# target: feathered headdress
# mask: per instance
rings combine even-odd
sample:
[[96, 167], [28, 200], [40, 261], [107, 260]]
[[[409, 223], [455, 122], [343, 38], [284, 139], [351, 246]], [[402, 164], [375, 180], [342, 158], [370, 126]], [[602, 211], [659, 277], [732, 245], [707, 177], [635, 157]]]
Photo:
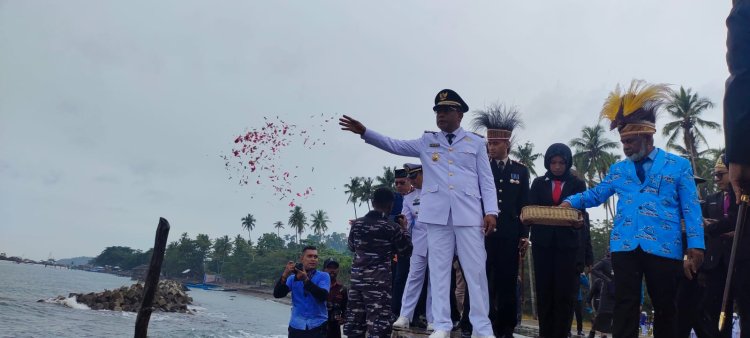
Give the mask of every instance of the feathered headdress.
[[641, 80], [633, 80], [629, 88], [623, 93], [619, 85], [609, 95], [605, 101], [601, 111], [601, 116], [607, 118], [611, 121], [610, 129], [617, 128], [621, 136], [637, 134], [654, 134], [656, 130], [655, 124], [657, 112], [669, 96], [671, 92], [667, 84], [649, 84]]
[[476, 112], [477, 116], [472, 120], [472, 125], [475, 130], [487, 129], [487, 140], [510, 140], [513, 130], [517, 127], [523, 127], [523, 123], [520, 118], [520, 112], [514, 107], [506, 107], [500, 104], [492, 104], [484, 110], [480, 110]]

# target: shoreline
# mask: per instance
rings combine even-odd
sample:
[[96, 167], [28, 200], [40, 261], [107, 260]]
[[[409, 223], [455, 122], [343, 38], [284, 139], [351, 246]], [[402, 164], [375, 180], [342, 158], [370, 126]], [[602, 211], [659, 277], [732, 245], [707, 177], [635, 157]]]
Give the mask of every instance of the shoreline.
[[290, 294], [282, 298], [277, 298], [273, 297], [273, 289], [264, 289], [249, 287], [237, 287], [235, 291], [227, 291], [253, 296], [261, 299], [291, 306], [291, 299]]
[[275, 298], [273, 295], [273, 288], [265, 286], [250, 286], [243, 284], [236, 284], [229, 283], [220, 285], [224, 288], [231, 289], [236, 289], [231, 291], [223, 291], [223, 292], [247, 295], [281, 304], [291, 305], [291, 299], [290, 294], [283, 298]]

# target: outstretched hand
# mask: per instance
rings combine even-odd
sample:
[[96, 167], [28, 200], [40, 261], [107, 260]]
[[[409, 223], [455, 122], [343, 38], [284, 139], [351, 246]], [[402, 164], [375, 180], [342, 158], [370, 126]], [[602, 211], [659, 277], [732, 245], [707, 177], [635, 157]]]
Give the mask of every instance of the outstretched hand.
[[341, 130], [347, 130], [360, 135], [364, 134], [366, 129], [364, 125], [358, 121], [346, 115], [342, 115], [344, 116], [339, 119], [339, 125], [342, 126]]

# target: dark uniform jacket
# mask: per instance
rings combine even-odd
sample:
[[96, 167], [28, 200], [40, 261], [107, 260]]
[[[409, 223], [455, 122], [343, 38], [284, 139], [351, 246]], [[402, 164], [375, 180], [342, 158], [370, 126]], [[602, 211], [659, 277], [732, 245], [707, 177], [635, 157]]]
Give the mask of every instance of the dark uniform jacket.
[[734, 0], [732, 10], [726, 21], [728, 30], [727, 39], [727, 63], [730, 75], [726, 83], [724, 102], [724, 117], [725, 139], [727, 159], [731, 163], [750, 164], [750, 143], [747, 139], [747, 132], [750, 128], [750, 77], [750, 0]]
[[[566, 227], [547, 225], [535, 224], [531, 226], [531, 238], [534, 246], [564, 248], [579, 248], [585, 236], [581, 234], [581, 230], [571, 227]], [[552, 199], [553, 183], [547, 176], [536, 177], [532, 184], [529, 195], [529, 204], [543, 206], [557, 206]], [[586, 183], [573, 175], [568, 175], [564, 182], [559, 203], [569, 196], [577, 194], [586, 190]]]
[[584, 268], [593, 265], [593, 248], [591, 240], [590, 229], [590, 221], [589, 214], [585, 211], [583, 212], [584, 222], [583, 227], [578, 231], [579, 235], [580, 245], [582, 245], [578, 248], [578, 252], [576, 260], [576, 265], [578, 273], [584, 272]]
[[[725, 266], [728, 263], [734, 237], [722, 236], [723, 234], [734, 231], [736, 223], [738, 209], [735, 200], [733, 192], [729, 193], [730, 200], [729, 204], [728, 217], [724, 217], [724, 192], [720, 191], [706, 197], [703, 213], [704, 218], [709, 218], [718, 220], [718, 222], [704, 226], [706, 248], [704, 260], [702, 267], [703, 270], [709, 270], [718, 266], [722, 261]], [[737, 259], [746, 259], [750, 258], [750, 248], [743, 247], [741, 242], [738, 248]], [[746, 229], [744, 235], [749, 233]]]
[[[341, 337], [341, 330], [340, 325], [342, 325], [346, 315], [346, 311], [348, 300], [348, 291], [346, 287], [337, 282], [336, 284], [331, 285], [326, 304], [328, 311], [328, 333], [327, 338], [337, 338]], [[339, 322], [339, 318], [342, 320]]]
[[353, 222], [348, 239], [348, 247], [354, 254], [351, 271], [350, 284], [352, 289], [369, 288], [373, 287], [391, 290], [391, 259], [395, 253], [402, 255], [409, 255], [412, 249], [411, 239], [408, 231], [403, 231], [399, 225], [389, 220], [381, 213], [374, 210]]
[[514, 239], [527, 238], [529, 233], [528, 227], [523, 225], [520, 220], [521, 209], [528, 204], [529, 184], [529, 172], [527, 167], [516, 161], [508, 159], [506, 165], [501, 173], [493, 160], [489, 160], [492, 170], [497, 192], [498, 205], [500, 212], [497, 223], [497, 231], [491, 234], [490, 237], [506, 239]]

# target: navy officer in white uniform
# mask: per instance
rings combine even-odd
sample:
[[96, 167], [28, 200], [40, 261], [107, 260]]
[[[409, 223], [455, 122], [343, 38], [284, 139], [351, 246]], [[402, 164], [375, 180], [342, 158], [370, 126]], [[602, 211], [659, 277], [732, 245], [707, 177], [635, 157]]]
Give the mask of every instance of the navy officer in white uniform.
[[[408, 274], [402, 299], [399, 317], [393, 324], [393, 328], [408, 328], [414, 316], [416, 307], [420, 297], [425, 282], [428, 262], [427, 231], [425, 223], [417, 222], [421, 203], [420, 197], [423, 181], [422, 165], [407, 163], [404, 167], [414, 190], [408, 194], [404, 196], [402, 213], [405, 217], [409, 231], [411, 235], [413, 249], [411, 254]], [[428, 323], [427, 330], [434, 329], [431, 307], [431, 296], [428, 282], [426, 298], [426, 308], [425, 315]]]
[[484, 246], [484, 237], [495, 229], [498, 211], [493, 175], [490, 167], [485, 140], [480, 136], [464, 130], [460, 126], [464, 113], [468, 111], [468, 106], [454, 90], [444, 89], [437, 93], [433, 109], [439, 132], [426, 131], [420, 138], [412, 140], [398, 140], [387, 137], [367, 128], [357, 120], [345, 115], [338, 121], [343, 129], [360, 135], [366, 142], [391, 153], [404, 156], [419, 157], [422, 163], [424, 181], [421, 193], [420, 215], [417, 221], [423, 223], [427, 229], [429, 251], [428, 260], [434, 322], [434, 331], [430, 338], [449, 337], [452, 326], [450, 304], [450, 276], [453, 257], [456, 253], [463, 268], [469, 291], [472, 301], [470, 305], [470, 320], [473, 326], [473, 335], [477, 337], [494, 337], [488, 315], [488, 287], [485, 267], [486, 253]]

